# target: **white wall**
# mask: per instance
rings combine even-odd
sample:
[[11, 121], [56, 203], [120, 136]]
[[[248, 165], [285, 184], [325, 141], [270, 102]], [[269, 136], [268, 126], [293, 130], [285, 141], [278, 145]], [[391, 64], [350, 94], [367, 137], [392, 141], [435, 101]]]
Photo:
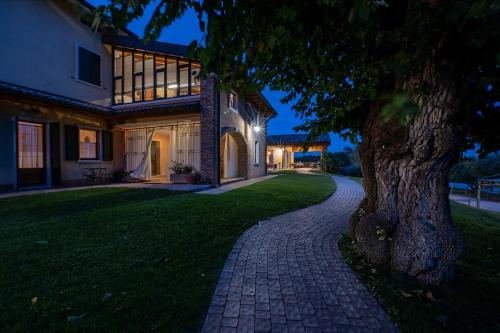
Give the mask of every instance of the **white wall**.
[[239, 176], [238, 165], [238, 146], [234, 138], [229, 135], [225, 135], [223, 139], [226, 142], [223, 146], [225, 151], [224, 152], [224, 173], [223, 178], [235, 178]]
[[[101, 34], [93, 33], [89, 27], [81, 22], [73, 5], [63, 0], [38, 1], [10, 0], [1, 0], [0, 5], [0, 34], [2, 42], [2, 52], [0, 52], [0, 80], [69, 97], [102, 105], [109, 105], [111, 100], [111, 55], [101, 43]], [[101, 55], [101, 72], [102, 88], [96, 87], [75, 80], [75, 54], [77, 43]]]
[[[264, 175], [266, 171], [266, 162], [265, 141], [267, 128], [262, 114], [256, 115], [252, 115], [249, 117], [255, 119], [246, 119], [244, 110], [245, 104], [244, 96], [240, 94], [238, 97], [239, 109], [239, 113], [228, 109], [227, 100], [227, 92], [221, 91], [220, 94], [220, 106], [221, 128], [228, 127], [232, 127], [243, 136], [247, 145], [247, 169], [248, 171], [247, 178], [254, 178]], [[259, 150], [260, 156], [258, 165], [254, 163], [255, 159], [255, 141], [259, 142], [260, 149]], [[262, 130], [258, 133], [253, 130], [254, 125], [258, 121]]]

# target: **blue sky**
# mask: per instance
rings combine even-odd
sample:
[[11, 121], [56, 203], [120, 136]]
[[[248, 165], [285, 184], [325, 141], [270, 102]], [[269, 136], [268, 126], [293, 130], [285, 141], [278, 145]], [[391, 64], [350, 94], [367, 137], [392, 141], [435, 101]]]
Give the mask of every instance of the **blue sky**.
[[[176, 21], [169, 27], [163, 30], [158, 40], [161, 41], [187, 45], [193, 40], [200, 40], [202, 35], [199, 29], [197, 18], [194, 11], [189, 11], [181, 18]], [[281, 92], [277, 92], [267, 89], [263, 91], [264, 95], [278, 112], [278, 116], [269, 122], [268, 134], [281, 134], [294, 133], [293, 127], [301, 124], [300, 118], [296, 117], [294, 113], [291, 109], [291, 105], [281, 104], [280, 99], [285, 95]], [[143, 36], [144, 29], [150, 16], [152, 15], [153, 7], [149, 5], [143, 18], [131, 22], [128, 28], [141, 37]], [[332, 133], [330, 135], [332, 143], [328, 150], [333, 151], [338, 151], [343, 149], [346, 145], [350, 145], [349, 141], [345, 141], [338, 136]], [[87, 0], [94, 5], [101, 5], [109, 3], [109, 0]]]

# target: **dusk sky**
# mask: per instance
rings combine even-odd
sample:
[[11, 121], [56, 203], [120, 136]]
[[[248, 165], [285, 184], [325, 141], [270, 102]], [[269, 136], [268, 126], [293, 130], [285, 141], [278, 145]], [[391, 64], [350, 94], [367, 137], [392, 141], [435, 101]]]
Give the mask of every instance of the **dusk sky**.
[[[268, 134], [283, 134], [294, 133], [293, 127], [301, 124], [300, 118], [296, 117], [294, 113], [291, 109], [291, 105], [287, 105], [280, 103], [280, 99], [285, 95], [281, 92], [277, 92], [267, 89], [262, 92], [278, 113], [278, 116], [269, 122]], [[158, 40], [161, 41], [187, 45], [193, 40], [200, 40], [202, 35], [199, 29], [197, 18], [194, 11], [188, 11], [184, 17], [175, 21], [173, 25], [163, 30]], [[152, 15], [154, 6], [149, 6], [146, 11], [146, 15], [142, 18], [131, 23], [128, 28], [142, 38], [144, 29], [150, 16]], [[328, 150], [333, 151], [337, 151], [342, 150], [344, 146], [351, 144], [347, 141], [345, 141], [335, 134], [330, 134], [332, 143]], [[101, 5], [109, 3], [109, 0], [88, 0], [94, 5]]]

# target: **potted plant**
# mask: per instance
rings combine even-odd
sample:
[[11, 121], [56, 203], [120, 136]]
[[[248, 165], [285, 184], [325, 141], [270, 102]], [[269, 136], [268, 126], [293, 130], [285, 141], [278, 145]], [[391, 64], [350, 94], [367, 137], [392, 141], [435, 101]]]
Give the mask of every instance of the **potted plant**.
[[170, 169], [175, 173], [170, 174], [170, 181], [176, 184], [194, 184], [196, 180], [196, 173], [194, 167], [190, 165], [184, 164], [180, 162], [175, 162]]

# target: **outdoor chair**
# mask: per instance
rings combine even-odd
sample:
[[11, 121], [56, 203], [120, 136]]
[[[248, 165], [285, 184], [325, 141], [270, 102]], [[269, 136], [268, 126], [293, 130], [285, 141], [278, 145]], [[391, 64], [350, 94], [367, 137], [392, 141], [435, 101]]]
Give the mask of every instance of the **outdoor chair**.
[[85, 181], [87, 185], [95, 185], [98, 179], [98, 175], [94, 172], [91, 171], [86, 168], [79, 165], [80, 171], [82, 175], [82, 177]]

